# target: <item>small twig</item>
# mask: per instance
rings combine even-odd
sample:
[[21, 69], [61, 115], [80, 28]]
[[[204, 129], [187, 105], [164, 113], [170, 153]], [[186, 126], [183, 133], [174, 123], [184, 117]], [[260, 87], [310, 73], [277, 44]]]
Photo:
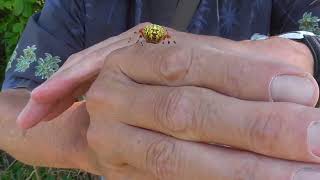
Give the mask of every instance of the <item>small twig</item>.
[[81, 174], [81, 170], [78, 170], [77, 176], [79, 176]]
[[14, 160], [6, 169], [7, 172], [17, 161], [18, 160]]
[[33, 170], [29, 176], [26, 180], [31, 180], [31, 179], [33, 176], [34, 173], [35, 175], [36, 171], [37, 170]]
[[37, 180], [41, 180], [41, 178], [39, 174], [39, 169], [37, 167], [33, 166], [35, 172], [36, 178]]

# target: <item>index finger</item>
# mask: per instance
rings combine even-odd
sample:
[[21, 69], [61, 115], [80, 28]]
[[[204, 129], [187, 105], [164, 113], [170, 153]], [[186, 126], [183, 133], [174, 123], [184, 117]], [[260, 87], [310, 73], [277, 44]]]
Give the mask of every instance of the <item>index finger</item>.
[[[66, 99], [74, 98], [75, 99], [84, 94], [88, 88], [87, 86], [91, 84], [100, 70], [104, 62], [106, 56], [116, 49], [131, 45], [128, 42], [129, 38], [121, 38], [114, 42], [114, 38], [110, 40], [110, 44], [104, 42], [104, 47], [93, 51], [92, 49], [88, 50], [77, 56], [72, 56], [69, 60], [73, 61], [67, 66], [61, 69], [48, 80], [32, 91], [30, 100], [22, 112], [18, 115], [17, 121], [20, 126], [25, 129], [30, 128], [47, 118], [46, 120], [51, 120], [55, 116], [60, 115], [57, 113], [61, 113], [64, 111], [60, 111], [52, 116], [48, 116], [56, 106], [57, 102], [65, 103]], [[67, 103], [64, 110], [73, 104]]]
[[[258, 59], [252, 56], [234, 51], [229, 49], [237, 47], [231, 42], [218, 39], [219, 45], [215, 45], [215, 41], [208, 41], [208, 37], [191, 35], [189, 36], [183, 33], [173, 31], [170, 37], [175, 38], [176, 44], [153, 44], [147, 43], [143, 46], [137, 45], [121, 49], [108, 56], [108, 63], [120, 68], [128, 77], [137, 82], [144, 84], [175, 86], [198, 86], [211, 89], [226, 95], [246, 100], [263, 101], [291, 102], [310, 106], [314, 106], [318, 100], [319, 92], [317, 83], [310, 74], [292, 66], [273, 61], [259, 60], [264, 59], [263, 55]], [[223, 48], [223, 43], [225, 43], [225, 51]]]
[[117, 36], [112, 37], [93, 46], [69, 57], [69, 58], [66, 62], [54, 75], [41, 85], [32, 91], [31, 98], [35, 101], [41, 103], [51, 103], [60, 99], [67, 95], [71, 94], [82, 84], [89, 81], [97, 75], [101, 69], [107, 56], [112, 52], [118, 49], [132, 45], [136, 42], [132, 36], [133, 32], [149, 23], [142, 23], [131, 29]]
[[[313, 164], [299, 163], [292, 161], [288, 161], [270, 158], [243, 151], [238, 151], [221, 147], [179, 140], [168, 136], [143, 129], [139, 129], [135, 127], [118, 124], [116, 125], [111, 125], [103, 132], [106, 137], [111, 137], [117, 134], [117, 138], [112, 139], [107, 148], [103, 144], [95, 147], [101, 149], [114, 150], [113, 157], [117, 161], [114, 163], [120, 163], [127, 164], [151, 173], [158, 179], [182, 179], [186, 180], [203, 179], [217, 179], [221, 180], [234, 179], [250, 179], [269, 180], [273, 179], [290, 180], [310, 179], [312, 180], [319, 179], [320, 173], [316, 171], [319, 167]], [[94, 130], [104, 128], [93, 125]], [[315, 171], [307, 171], [313, 169]]]

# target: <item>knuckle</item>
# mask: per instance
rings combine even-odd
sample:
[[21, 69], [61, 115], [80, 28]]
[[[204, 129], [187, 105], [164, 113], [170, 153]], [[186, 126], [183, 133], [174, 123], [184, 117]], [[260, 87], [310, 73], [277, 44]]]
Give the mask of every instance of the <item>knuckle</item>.
[[114, 96], [118, 88], [122, 88], [127, 86], [124, 79], [122, 74], [116, 71], [115, 69], [109, 68], [108, 69], [104, 68], [104, 72], [100, 72], [99, 76], [97, 78], [92, 84], [86, 94], [86, 100], [90, 102], [101, 102], [99, 103], [105, 102], [105, 103], [109, 102], [110, 98], [115, 99], [111, 97]]
[[239, 97], [244, 94], [244, 87], [248, 87], [246, 85], [247, 82], [244, 79], [246, 78], [240, 78], [247, 75], [251, 70], [252, 65], [245, 61], [243, 61], [236, 66], [235, 67], [234, 63], [229, 63], [227, 62], [224, 76], [222, 84], [226, 86], [225, 88], [226, 94], [231, 95], [237, 97]]
[[97, 82], [94, 82], [86, 94], [86, 100], [89, 102], [95, 102], [102, 98], [102, 97], [104, 94], [101, 89], [101, 85], [100, 87], [99, 82], [95, 81]]
[[70, 55], [67, 61], [68, 62], [69, 61], [73, 61], [73, 60], [81, 58], [83, 56], [81, 52], [77, 52], [79, 53], [75, 53], [71, 55]]
[[[96, 88], [92, 87], [88, 92], [86, 98], [86, 106], [88, 111], [90, 115], [100, 114], [101, 115], [108, 115], [108, 116], [116, 112], [120, 111], [119, 107], [120, 107], [122, 102], [126, 100], [125, 98], [115, 92], [112, 88], [108, 87], [105, 87], [101, 88], [100, 86]], [[105, 111], [105, 109], [107, 109], [110, 111]], [[110, 93], [105, 93], [108, 92]]]
[[194, 111], [193, 107], [193, 103], [192, 99], [189, 94], [187, 88], [173, 88], [175, 89], [171, 90], [165, 98], [159, 101], [158, 106], [155, 111], [156, 113], [156, 118], [162, 127], [168, 130], [172, 133], [179, 133], [185, 132], [191, 128], [193, 123], [193, 111]]
[[106, 150], [104, 153], [106, 155], [110, 152], [117, 148], [118, 148], [118, 138], [116, 138], [115, 134], [118, 134], [119, 130], [123, 130], [121, 128], [121, 124], [114, 122], [109, 121], [103, 118], [103, 121], [99, 121], [96, 117], [93, 117], [87, 130], [86, 136], [87, 142], [89, 147], [95, 150], [98, 150], [102, 148]]
[[[105, 58], [104, 65], [107, 66], [119, 66], [120, 62], [126, 61], [130, 59], [130, 61], [135, 54], [134, 51], [137, 48], [130, 46], [129, 47], [125, 47], [118, 49], [111, 51], [113, 52], [108, 53], [106, 57]], [[95, 55], [100, 56], [102, 56], [100, 55], [105, 53], [104, 51], [106, 50], [102, 50]]]
[[97, 132], [98, 132], [97, 129], [97, 125], [96, 127], [95, 123], [92, 123], [88, 128], [87, 132], [87, 136], [88, 146], [91, 148], [95, 149], [97, 145], [98, 143], [99, 145], [99, 140], [100, 138]]
[[103, 154], [107, 157], [110, 152], [114, 155], [119, 155], [114, 150], [119, 148], [119, 139], [120, 141], [119, 133], [123, 129], [123, 125], [119, 123], [111, 121], [109, 121], [103, 118], [103, 121], [99, 121], [98, 119], [94, 117], [90, 123], [90, 124], [87, 131], [86, 138], [89, 147], [96, 150], [104, 149], [105, 150]]
[[[107, 60], [104, 62], [109, 62], [104, 64], [112, 64], [116, 62], [117, 62], [117, 61], [122, 59], [122, 56], [124, 53], [124, 49], [120, 49], [116, 50], [109, 53], [111, 54], [108, 54], [107, 58], [106, 56]], [[122, 51], [123, 53], [121, 53]]]
[[279, 140], [284, 127], [282, 126], [287, 122], [288, 118], [286, 115], [290, 108], [280, 107], [282, 108], [273, 108], [266, 110], [256, 110], [255, 114], [250, 121], [248, 132], [248, 136], [247, 140], [249, 141], [248, 144], [251, 149], [260, 153], [267, 154], [271, 153], [275, 150], [275, 146]]
[[[102, 82], [98, 80], [99, 81], [94, 82], [86, 94], [85, 101], [86, 99], [86, 106], [88, 110], [89, 113], [104, 112], [106, 113], [107, 112], [102, 109], [110, 109], [111, 111], [114, 110], [116, 103], [119, 98], [116, 98], [119, 96], [115, 96], [113, 89], [108, 85], [106, 85], [105, 81], [102, 81]], [[108, 92], [110, 93], [105, 93]]]
[[119, 140], [115, 135], [118, 131], [119, 133], [119, 128], [116, 123], [109, 122], [103, 121], [105, 122], [98, 122], [95, 120], [91, 122], [86, 134], [86, 140], [87, 140], [86, 144], [95, 157], [99, 157], [90, 163], [93, 163], [97, 168], [98, 166], [99, 170], [106, 169], [105, 165], [108, 164], [108, 166], [113, 165], [117, 166], [122, 164], [125, 163], [121, 157], [123, 155], [116, 149], [119, 149], [120, 145], [118, 144]]
[[161, 79], [168, 83], [176, 83], [179, 81], [183, 81], [189, 73], [192, 65], [193, 55], [193, 51], [189, 49], [185, 49], [177, 47], [173, 47], [175, 48], [166, 49], [166, 52], [159, 56], [157, 64], [155, 70], [159, 75]]
[[97, 50], [95, 51], [90, 54], [90, 58], [95, 60], [99, 59], [99, 60], [103, 58], [104, 56], [105, 58], [104, 52], [107, 50]]
[[162, 179], [169, 179], [176, 176], [179, 171], [178, 172], [179, 166], [179, 159], [177, 145], [176, 143], [168, 138], [163, 138], [158, 141], [153, 143], [148, 147], [146, 155], [146, 163], [147, 169], [149, 169], [157, 178]]

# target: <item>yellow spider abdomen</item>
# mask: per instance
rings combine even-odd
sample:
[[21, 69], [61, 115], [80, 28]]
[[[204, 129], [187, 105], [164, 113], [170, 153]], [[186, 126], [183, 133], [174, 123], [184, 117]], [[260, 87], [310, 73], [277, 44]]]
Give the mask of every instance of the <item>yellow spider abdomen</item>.
[[167, 32], [165, 28], [159, 25], [153, 24], [149, 24], [151, 25], [147, 25], [143, 30], [143, 35], [147, 42], [153, 43], [157, 44], [161, 42], [161, 40], [165, 39], [167, 36]]

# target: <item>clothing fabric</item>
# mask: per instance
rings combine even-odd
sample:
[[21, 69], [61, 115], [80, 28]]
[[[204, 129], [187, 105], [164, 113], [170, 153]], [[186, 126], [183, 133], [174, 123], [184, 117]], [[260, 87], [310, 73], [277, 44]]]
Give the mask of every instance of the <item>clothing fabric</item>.
[[[30, 91], [42, 83], [61, 67], [70, 55], [80, 51], [108, 38], [119, 34], [142, 22], [150, 22], [166, 26], [170, 26], [172, 20], [177, 6], [177, 1], [171, 0], [66, 0], [46, 0], [43, 10], [31, 17], [21, 38], [8, 64], [3, 89], [18, 88], [28, 88]], [[303, 15], [308, 16], [316, 23], [313, 27], [319, 30], [317, 21], [320, 16], [320, 1], [316, 0], [201, 0], [199, 5], [187, 29], [189, 33], [217, 36], [235, 40], [241, 40], [250, 39], [251, 36], [256, 33], [268, 35], [274, 35], [295, 30], [304, 29], [308, 21], [307, 16], [305, 22], [303, 22]]]

